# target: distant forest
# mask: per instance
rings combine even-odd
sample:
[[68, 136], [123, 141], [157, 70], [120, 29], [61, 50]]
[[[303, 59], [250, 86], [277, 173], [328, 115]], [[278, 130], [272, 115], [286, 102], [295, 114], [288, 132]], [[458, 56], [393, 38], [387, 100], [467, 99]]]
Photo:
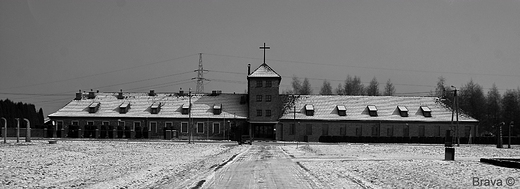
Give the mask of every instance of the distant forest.
[[[35, 106], [36, 105], [19, 102], [14, 102], [8, 99], [4, 100], [0, 100], [0, 116], [6, 119], [8, 123], [8, 127], [16, 127], [17, 122], [15, 118], [22, 118], [20, 121], [20, 127], [25, 127], [26, 124], [23, 118], [29, 119], [32, 128], [39, 128], [43, 125], [44, 121], [44, 115], [41, 107], [37, 112]], [[0, 120], [0, 126], [5, 124], [3, 120]]]

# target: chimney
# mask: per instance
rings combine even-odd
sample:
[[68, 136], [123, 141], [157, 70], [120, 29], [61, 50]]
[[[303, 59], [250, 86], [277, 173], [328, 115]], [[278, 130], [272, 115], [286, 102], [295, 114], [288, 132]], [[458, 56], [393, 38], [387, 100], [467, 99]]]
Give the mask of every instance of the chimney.
[[82, 93], [80, 89], [79, 92], [76, 93], [76, 96], [74, 100], [81, 100], [82, 98]]
[[124, 98], [123, 93], [121, 88], [120, 91], [118, 94], [117, 99], [123, 99]]
[[95, 92], [91, 89], [91, 90], [88, 95], [88, 99], [94, 99], [96, 95], [95, 96]]
[[150, 96], [155, 96], [156, 95], [154, 90], [152, 90], [154, 89], [150, 90], [149, 95]]
[[250, 70], [251, 64], [248, 64], [248, 75], [250, 75]]

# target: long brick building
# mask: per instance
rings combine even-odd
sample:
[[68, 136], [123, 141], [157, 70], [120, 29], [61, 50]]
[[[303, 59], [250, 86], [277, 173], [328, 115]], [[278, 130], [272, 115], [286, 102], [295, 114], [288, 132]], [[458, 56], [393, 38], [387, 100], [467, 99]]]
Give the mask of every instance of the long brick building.
[[459, 115], [459, 127], [452, 127], [452, 111], [434, 97], [361, 96], [319, 95], [283, 95], [278, 93], [282, 77], [264, 63], [250, 73], [248, 68], [248, 94], [231, 94], [215, 91], [211, 93], [190, 95], [185, 91], [170, 93], [156, 92], [152, 90], [148, 93], [118, 92], [77, 92], [75, 98], [56, 112], [48, 116], [55, 124], [54, 135], [58, 137], [135, 138], [166, 138], [187, 139], [190, 132], [195, 139], [230, 139], [236, 135], [249, 134], [255, 138], [288, 141], [319, 141], [322, 136], [337, 136], [345, 138], [368, 137], [402, 138], [443, 137], [446, 131], [458, 128], [459, 135], [463, 137], [477, 136], [478, 121], [466, 115]]

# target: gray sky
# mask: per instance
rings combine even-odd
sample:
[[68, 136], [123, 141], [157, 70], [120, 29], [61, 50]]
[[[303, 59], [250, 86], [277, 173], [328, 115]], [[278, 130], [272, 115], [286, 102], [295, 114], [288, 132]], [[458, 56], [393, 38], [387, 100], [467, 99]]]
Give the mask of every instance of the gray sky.
[[507, 89], [516, 89], [520, 84], [520, 1], [434, 0], [392, 0], [370, 1], [343, 0], [331, 1], [296, 0], [269, 0], [255, 1], [233, 0], [196, 1], [190, 0], [179, 1], [71, 0], [51, 0], [41, 1], [1, 0], [0, 5], [0, 98], [31, 103], [44, 108], [45, 115], [52, 113], [74, 98], [74, 93], [79, 90], [99, 90], [103, 92], [126, 91], [139, 92], [154, 89], [158, 92], [169, 92], [196, 87], [194, 70], [198, 67], [199, 53], [203, 53], [204, 68], [210, 71], [203, 76], [212, 81], [206, 82], [205, 91], [218, 90], [241, 93], [245, 92], [247, 64], [251, 62], [253, 70], [262, 63], [263, 54], [259, 47], [265, 42], [272, 49], [267, 51], [267, 63], [283, 77], [281, 91], [289, 88], [292, 76], [308, 77], [316, 94], [325, 78], [336, 88], [349, 74], [359, 76], [366, 86], [374, 76], [379, 81], [381, 91], [389, 78], [401, 95], [425, 95], [434, 89], [439, 76], [445, 77], [448, 85], [461, 86], [472, 80], [483, 86], [486, 91], [495, 83], [502, 94]]

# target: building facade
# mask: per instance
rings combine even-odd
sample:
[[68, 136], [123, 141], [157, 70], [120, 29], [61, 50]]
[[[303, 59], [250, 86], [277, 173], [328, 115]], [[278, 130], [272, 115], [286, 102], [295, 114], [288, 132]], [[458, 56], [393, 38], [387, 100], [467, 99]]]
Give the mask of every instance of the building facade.
[[90, 92], [77, 92], [75, 98], [56, 112], [48, 116], [53, 122], [54, 137], [124, 138], [187, 139], [190, 135], [195, 139], [227, 140], [242, 135], [250, 135], [256, 139], [263, 140], [304, 141], [317, 141], [326, 136], [336, 136], [346, 138], [367, 137], [382, 138], [411, 138], [444, 137], [447, 130], [453, 131], [453, 135], [464, 137], [476, 136], [479, 121], [465, 115], [459, 115], [457, 124], [451, 120], [457, 120], [452, 111], [435, 97], [358, 96], [322, 95], [280, 95], [279, 88], [282, 77], [264, 62], [251, 73], [248, 69], [247, 83], [248, 94], [224, 94], [219, 91], [214, 91], [209, 94], [193, 94], [182, 91], [175, 93], [157, 93], [152, 90], [148, 93], [114, 92], [110, 93]]

